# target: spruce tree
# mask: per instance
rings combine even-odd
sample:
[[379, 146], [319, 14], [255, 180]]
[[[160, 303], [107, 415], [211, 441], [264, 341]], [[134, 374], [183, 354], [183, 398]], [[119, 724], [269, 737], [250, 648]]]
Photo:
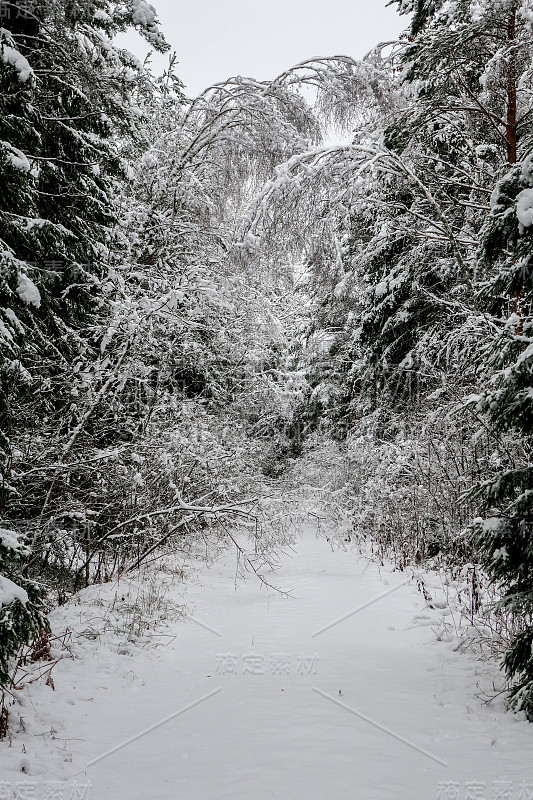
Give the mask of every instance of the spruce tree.
[[25, 554], [17, 536], [12, 530], [0, 528], [0, 689], [9, 687], [12, 679], [12, 660], [17, 654], [22, 644], [28, 643], [37, 633], [48, 628], [48, 623], [43, 608], [44, 587], [20, 574], [20, 563]]
[[[404, 57], [407, 81], [416, 85], [417, 106], [410, 113], [412, 121], [428, 117], [457, 154], [461, 139], [463, 153], [453, 182], [470, 185], [470, 195], [456, 198], [472, 211], [465, 213], [461, 236], [472, 241], [464, 250], [471, 290], [464, 298], [463, 335], [471, 336], [473, 330], [476, 349], [464, 354], [460, 365], [476, 388], [467, 404], [484, 416], [484, 422], [497, 440], [503, 440], [499, 467], [474, 487], [469, 497], [484, 503], [484, 516], [476, 519], [474, 541], [483, 559], [484, 566], [503, 594], [501, 606], [512, 614], [520, 629], [505, 655], [504, 666], [512, 685], [512, 705], [533, 720], [533, 570], [532, 523], [533, 472], [530, 463], [533, 440], [532, 374], [533, 330], [531, 277], [533, 205], [533, 175], [530, 155], [533, 131], [530, 119], [533, 109], [528, 88], [531, 78], [531, 3], [518, 0], [489, 0], [483, 3], [458, 0], [450, 3], [398, 3], [401, 10], [415, 12]], [[469, 131], [472, 145], [469, 156], [465, 133]], [[413, 137], [395, 137], [403, 145]]]
[[511, 682], [511, 701], [514, 708], [525, 712], [529, 720], [533, 722], [533, 467], [530, 462], [533, 449], [533, 291], [532, 287], [533, 243], [533, 174], [530, 157], [510, 171], [496, 186], [492, 200], [492, 210], [483, 229], [479, 256], [480, 270], [489, 273], [479, 292], [490, 326], [480, 351], [478, 368], [485, 385], [471, 401], [500, 435], [507, 436], [513, 445], [500, 465], [489, 478], [474, 488], [473, 495], [484, 499], [485, 516], [476, 520], [474, 538], [483, 558], [484, 566], [502, 592], [501, 607], [510, 613], [517, 622], [519, 632], [510, 643], [504, 662], [506, 673]]
[[[40, 603], [44, 590], [28, 577], [32, 562], [30, 531], [35, 532], [44, 500], [54, 480], [54, 473], [45, 470], [39, 481], [34, 475], [26, 496], [27, 481], [18, 481], [20, 461], [44, 450], [51, 433], [68, 437], [77, 417], [75, 377], [84, 367], [88, 372], [98, 350], [98, 337], [109, 310], [102, 288], [110, 264], [120, 190], [127, 180], [126, 148], [140, 145], [146, 80], [140, 64], [128, 52], [113, 45], [115, 33], [135, 26], [153, 47], [163, 51], [168, 48], [159, 32], [153, 7], [142, 0], [120, 3], [67, 0], [37, 0], [28, 11], [27, 4], [4, 4], [0, 32], [0, 466], [3, 473], [0, 488], [0, 516], [6, 520], [0, 542], [0, 683], [7, 684], [12, 655], [45, 623]], [[28, 528], [28, 518], [38, 521]]]

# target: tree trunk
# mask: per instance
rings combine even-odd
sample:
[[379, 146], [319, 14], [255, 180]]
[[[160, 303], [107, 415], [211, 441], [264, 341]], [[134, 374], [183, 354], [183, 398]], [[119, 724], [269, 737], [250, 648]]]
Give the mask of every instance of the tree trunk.
[[516, 42], [516, 6], [513, 6], [509, 16], [507, 30], [509, 61], [507, 73], [507, 105], [506, 128], [507, 156], [507, 161], [509, 165], [515, 164], [517, 160], [517, 85]]

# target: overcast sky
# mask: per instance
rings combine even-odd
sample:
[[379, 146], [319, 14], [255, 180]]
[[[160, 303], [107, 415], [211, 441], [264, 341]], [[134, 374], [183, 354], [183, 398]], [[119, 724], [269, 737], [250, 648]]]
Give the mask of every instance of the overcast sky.
[[[396, 39], [408, 21], [398, 16], [392, 7], [385, 8], [385, 0], [266, 0], [262, 3], [238, 0], [151, 0], [158, 12], [163, 32], [177, 55], [179, 76], [185, 84], [188, 96], [195, 96], [210, 84], [234, 75], [252, 76], [262, 80], [275, 77], [278, 73], [298, 62], [313, 56], [348, 55], [357, 58], [361, 57], [378, 42]], [[136, 33], [120, 37], [119, 42], [143, 59], [148, 49]], [[167, 59], [157, 56], [152, 62], [159, 73]]]

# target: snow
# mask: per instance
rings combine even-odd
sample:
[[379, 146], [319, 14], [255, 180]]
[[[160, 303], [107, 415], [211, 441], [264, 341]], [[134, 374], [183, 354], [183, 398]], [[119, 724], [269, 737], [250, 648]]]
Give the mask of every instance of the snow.
[[0, 58], [4, 64], [13, 66], [18, 73], [18, 78], [20, 82], [25, 83], [34, 75], [32, 68], [26, 58], [18, 51], [14, 48], [4, 43], [0, 44]]
[[521, 170], [522, 178], [530, 184], [533, 183], [533, 156], [531, 153], [523, 160]]
[[389, 289], [387, 281], [382, 281], [374, 287], [374, 294], [377, 300], [383, 297], [387, 294]]
[[9, 162], [17, 169], [19, 169], [24, 172], [30, 172], [30, 164], [25, 154], [19, 149], [7, 142], [3, 141], [1, 143], [5, 150], [5, 154]]
[[0, 574], [0, 607], [4, 605], [8, 605], [15, 600], [18, 600], [25, 605], [28, 601], [28, 596], [26, 591], [6, 577]]
[[131, 0], [131, 4], [133, 15], [133, 20], [135, 24], [139, 24], [146, 29], [154, 26], [156, 18], [156, 10], [152, 5], [145, 2], [145, 0]]
[[35, 228], [42, 229], [46, 225], [50, 224], [48, 220], [41, 218], [27, 218], [25, 221], [26, 230], [29, 231], [33, 230]]
[[94, 13], [93, 14], [93, 19], [96, 20], [108, 23], [109, 22], [111, 22], [111, 17], [104, 10], [100, 9], [95, 9]]
[[[333, 552], [325, 538], [317, 539], [309, 528], [291, 553], [282, 558], [273, 580], [293, 594], [288, 598], [260, 587], [254, 577], [236, 581], [235, 554], [227, 553], [210, 568], [185, 564], [196, 571], [182, 585], [175, 576], [169, 588], [176, 603], [187, 604], [188, 617], [171, 621], [161, 635], [130, 640], [110, 632], [75, 638], [78, 659], [65, 658], [54, 668], [55, 693], [49, 686], [32, 684], [17, 694], [27, 730], [0, 744], [3, 780], [13, 786], [21, 777], [21, 760], [37, 786], [58, 780], [65, 787], [92, 784], [91, 800], [185, 798], [189, 800], [314, 800], [356, 798], [363, 800], [433, 800], [439, 797], [467, 797], [468, 785], [485, 784], [474, 797], [492, 797], [503, 782], [513, 783], [515, 799], [521, 783], [533, 789], [531, 725], [504, 710], [501, 698], [486, 706], [478, 696], [484, 687], [491, 688], [496, 669], [456, 650], [457, 641], [451, 636], [437, 640], [433, 629], [453, 619], [453, 608], [445, 600], [428, 605], [404, 573], [367, 563], [353, 550]], [[102, 602], [126, 592], [126, 582], [83, 590], [79, 602], [56, 610], [52, 616], [55, 628], [81, 632], [103, 615]], [[458, 785], [460, 794], [444, 794], [444, 786]], [[160, 573], [159, 581], [170, 581], [169, 573]]]
[[3, 308], [2, 310], [4, 314], [11, 324], [17, 329], [19, 333], [24, 333], [24, 327], [16, 315], [14, 311], [10, 308]]
[[19, 359], [14, 359], [9, 362], [8, 368], [9, 372], [15, 373], [21, 382], [29, 384], [33, 382], [31, 374], [24, 366]]
[[529, 344], [520, 354], [516, 361], [517, 366], [523, 363], [528, 361], [533, 358], [533, 344]]
[[20, 550], [20, 545], [17, 534], [13, 531], [6, 529], [0, 528], [0, 543], [4, 548], [14, 550]]
[[508, 560], [508, 553], [507, 548], [503, 547], [495, 550], [493, 554], [493, 561], [501, 560], [506, 561]]
[[529, 188], [522, 191], [518, 194], [517, 199], [516, 211], [517, 217], [522, 228], [526, 228], [533, 224], [533, 189]]
[[148, 151], [144, 154], [140, 160], [139, 164], [141, 168], [151, 169], [157, 167], [157, 159], [154, 154]]
[[333, 292], [335, 297], [340, 299], [345, 295], [347, 288], [348, 280], [350, 276], [346, 276], [336, 285]]
[[498, 183], [491, 193], [489, 202], [490, 210], [494, 210], [498, 203], [500, 194], [500, 189]]
[[4, 344], [11, 342], [13, 342], [13, 337], [12, 333], [0, 319], [0, 336], [2, 339]]
[[17, 293], [21, 300], [28, 305], [32, 305], [38, 308], [41, 303], [41, 297], [38, 289], [30, 278], [25, 273], [20, 273], [18, 278]]
[[501, 528], [502, 522], [502, 518], [497, 516], [493, 516], [485, 519], [480, 519], [480, 522], [485, 532], [494, 532]]

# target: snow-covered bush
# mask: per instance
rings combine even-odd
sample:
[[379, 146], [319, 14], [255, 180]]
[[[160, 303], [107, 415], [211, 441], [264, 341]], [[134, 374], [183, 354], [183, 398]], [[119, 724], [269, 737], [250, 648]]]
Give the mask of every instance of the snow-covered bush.
[[388, 439], [380, 439], [371, 433], [348, 437], [348, 453], [354, 530], [359, 537], [370, 539], [380, 557], [392, 557], [400, 569], [410, 563], [439, 557], [443, 560], [463, 562], [472, 557], [472, 549], [464, 532], [476, 507], [463, 499], [464, 492], [469, 487], [472, 473], [487, 458], [486, 445], [480, 441], [473, 443], [469, 431], [455, 420], [442, 418], [437, 422], [424, 421]]
[[12, 660], [23, 644], [27, 644], [40, 630], [47, 628], [47, 622], [41, 606], [45, 587], [21, 575], [20, 564], [26, 552], [14, 530], [10, 529], [0, 528], [0, 689], [9, 688], [12, 676]]

